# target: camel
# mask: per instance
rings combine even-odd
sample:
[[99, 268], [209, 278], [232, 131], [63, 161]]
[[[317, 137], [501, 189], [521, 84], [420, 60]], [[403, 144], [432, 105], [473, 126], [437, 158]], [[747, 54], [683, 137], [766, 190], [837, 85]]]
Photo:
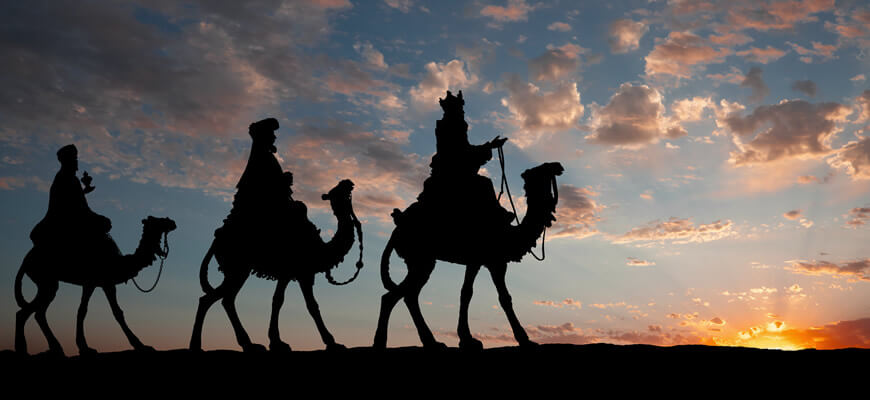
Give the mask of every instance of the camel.
[[[106, 296], [114, 316], [133, 348], [140, 351], [154, 351], [152, 347], [144, 345], [129, 328], [117, 300], [116, 286], [133, 278], [143, 269], [149, 266], [159, 257], [164, 260], [167, 255], [168, 247], [161, 248], [161, 237], [167, 240], [168, 233], [177, 228], [173, 219], [149, 217], [142, 220], [143, 232], [138, 246], [133, 254], [123, 255], [110, 237], [97, 247], [96, 255], [81, 252], [77, 247], [62, 251], [36, 246], [27, 253], [17, 274], [14, 288], [16, 301], [20, 309], [16, 314], [15, 351], [26, 355], [27, 349], [24, 327], [31, 314], [36, 313], [35, 317], [48, 343], [48, 353], [60, 356], [64, 355], [62, 347], [52, 332], [46, 320], [46, 310], [55, 297], [60, 281], [82, 286], [83, 290], [76, 321], [76, 343], [81, 356], [96, 354], [96, 350], [89, 347], [84, 334], [84, 322], [90, 298], [96, 288], [101, 288]], [[37, 285], [37, 294], [31, 302], [27, 302], [22, 293], [22, 279], [25, 274]]]
[[[390, 314], [400, 299], [404, 299], [425, 349], [437, 350], [447, 347], [436, 340], [426, 324], [419, 307], [418, 296], [434, 268], [437, 260], [466, 265], [466, 272], [461, 291], [458, 333], [461, 349], [482, 350], [482, 343], [472, 337], [468, 323], [468, 308], [471, 300], [473, 283], [482, 265], [489, 270], [498, 293], [499, 302], [507, 317], [516, 339], [521, 347], [531, 347], [537, 345], [528, 338], [513, 309], [511, 298], [504, 282], [508, 261], [519, 262], [535, 245], [536, 240], [554, 220], [555, 207], [558, 200], [556, 177], [564, 171], [560, 163], [544, 163], [522, 173], [528, 208], [525, 216], [518, 226], [510, 225], [495, 229], [486, 228], [476, 231], [471, 227], [451, 231], [445, 236], [443, 230], [426, 225], [439, 223], [416, 211], [414, 204], [403, 212], [396, 209], [392, 214], [397, 226], [393, 231], [381, 258], [381, 278], [387, 293], [382, 296], [380, 312], [373, 348], [384, 349], [387, 343], [387, 333]], [[389, 276], [389, 260], [393, 249], [407, 264], [408, 273], [404, 280], [397, 285]]]
[[[308, 310], [314, 321], [327, 350], [338, 350], [346, 348], [335, 340], [324, 324], [312, 289], [316, 273], [325, 272], [328, 280], [334, 284], [346, 284], [356, 278], [356, 274], [346, 282], [338, 283], [332, 279], [330, 270], [340, 264], [354, 243], [354, 226], [360, 239], [360, 259], [357, 263], [357, 275], [362, 265], [362, 233], [360, 223], [353, 213], [351, 195], [354, 185], [351, 181], [345, 179], [321, 198], [328, 201], [337, 220], [337, 228], [333, 237], [326, 243], [318, 235], [307, 242], [313, 246], [301, 248], [299, 243], [288, 243], [286, 247], [275, 250], [279, 255], [263, 261], [252, 260], [251, 250], [227, 241], [222, 241], [220, 236], [216, 237], [203, 260], [200, 272], [200, 280], [204, 295], [200, 298], [189, 348], [193, 351], [201, 351], [202, 329], [207, 310], [220, 299], [229, 318], [239, 344], [245, 352], [261, 352], [266, 350], [264, 346], [252, 343], [239, 318], [234, 304], [236, 296], [251, 273], [278, 281], [273, 298], [268, 336], [270, 341], [269, 350], [277, 352], [289, 352], [292, 348], [280, 339], [278, 320], [286, 288], [291, 280], [298, 281]], [[207, 272], [212, 256], [216, 258], [224, 275], [223, 283], [213, 288], [208, 281]]]

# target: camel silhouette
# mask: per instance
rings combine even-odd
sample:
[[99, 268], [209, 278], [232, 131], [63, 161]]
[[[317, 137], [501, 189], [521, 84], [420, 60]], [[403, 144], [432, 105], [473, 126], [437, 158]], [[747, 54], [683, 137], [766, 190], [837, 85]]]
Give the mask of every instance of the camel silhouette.
[[[434, 268], [437, 260], [467, 265], [460, 298], [461, 302], [458, 329], [460, 348], [477, 350], [482, 349], [482, 343], [471, 336], [468, 321], [468, 309], [472, 295], [473, 282], [482, 265], [489, 270], [498, 293], [499, 302], [507, 317], [516, 339], [521, 346], [534, 346], [519, 321], [513, 309], [511, 298], [504, 282], [508, 261], [519, 262], [535, 245], [536, 241], [555, 219], [554, 215], [558, 197], [556, 179], [564, 170], [560, 163], [551, 162], [526, 170], [522, 175], [527, 203], [527, 213], [518, 226], [508, 224], [479, 227], [469, 220], [465, 221], [467, 226], [462, 229], [445, 225], [440, 216], [415, 203], [403, 212], [396, 209], [392, 215], [397, 226], [393, 231], [381, 258], [381, 279], [388, 292], [382, 296], [380, 311], [373, 347], [380, 350], [386, 347], [389, 318], [392, 310], [399, 300], [404, 299], [424, 347], [428, 349], [438, 349], [446, 347], [434, 338], [423, 317], [419, 305], [418, 296]], [[397, 285], [389, 276], [389, 260], [393, 249], [407, 264], [408, 273], [404, 280]]]
[[[351, 180], [344, 180], [321, 198], [328, 201], [337, 219], [337, 229], [333, 237], [325, 243], [316, 230], [312, 233], [314, 237], [302, 238], [304, 243], [279, 243], [280, 248], [271, 249], [273, 253], [266, 256], [254, 254], [253, 250], [221, 235], [217, 235], [206, 254], [200, 269], [200, 280], [204, 295], [200, 298], [190, 344], [190, 350], [201, 351], [202, 326], [208, 309], [220, 299], [232, 325], [238, 342], [244, 351], [265, 351], [265, 347], [252, 342], [242, 325], [234, 304], [236, 296], [251, 273], [278, 281], [273, 298], [269, 331], [270, 351], [290, 351], [291, 347], [281, 340], [278, 325], [279, 314], [284, 301], [284, 293], [291, 279], [298, 281], [307, 307], [328, 350], [344, 349], [343, 345], [337, 343], [324, 324], [312, 290], [316, 273], [325, 272], [330, 283], [337, 284], [330, 275], [330, 270], [340, 264], [354, 243], [354, 226], [362, 242], [361, 227], [353, 212], [351, 194], [354, 186]], [[224, 276], [223, 282], [214, 288], [209, 284], [207, 276], [208, 265], [213, 255], [216, 259]], [[361, 259], [357, 264], [357, 274], [362, 266]]]
[[[77, 315], [76, 332], [76, 343], [81, 355], [93, 355], [97, 351], [88, 347], [84, 333], [84, 320], [87, 313], [89, 300], [96, 287], [100, 287], [106, 295], [114, 316], [132, 346], [137, 350], [154, 350], [149, 346], [144, 345], [128, 327], [116, 296], [116, 285], [132, 279], [143, 269], [151, 265], [159, 257], [165, 259], [168, 247], [161, 248], [161, 238], [167, 240], [168, 233], [177, 228], [175, 222], [168, 218], [157, 218], [150, 216], [142, 221], [143, 231], [138, 247], [133, 254], [123, 255], [113, 240], [108, 236], [98, 244], [88, 247], [85, 252], [80, 248], [66, 248], [58, 249], [52, 246], [35, 246], [27, 253], [17, 274], [14, 288], [16, 301], [20, 309], [16, 315], [15, 351], [26, 355], [27, 349], [24, 327], [31, 314], [36, 313], [35, 317], [48, 343], [50, 354], [63, 355], [62, 347], [50, 329], [46, 319], [46, 310], [55, 297], [60, 281], [83, 286], [82, 296]], [[31, 302], [27, 302], [22, 293], [22, 279], [25, 274], [37, 285], [37, 294]]]

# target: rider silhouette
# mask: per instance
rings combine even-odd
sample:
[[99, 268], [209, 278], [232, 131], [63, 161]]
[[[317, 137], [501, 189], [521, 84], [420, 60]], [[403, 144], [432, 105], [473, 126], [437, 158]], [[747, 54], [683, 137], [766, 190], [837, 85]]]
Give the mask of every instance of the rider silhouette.
[[248, 163], [238, 183], [232, 209], [223, 226], [215, 231], [215, 236], [230, 234], [233, 240], [247, 244], [259, 257], [257, 261], [263, 261], [279, 248], [286, 247], [289, 241], [295, 242], [311, 240], [312, 232], [319, 236], [319, 230], [307, 219], [307, 208], [303, 203], [292, 199], [292, 190], [293, 178], [292, 173], [283, 171], [276, 157], [275, 132], [280, 126], [275, 118], [268, 118], [251, 124], [248, 129], [253, 141]]
[[100, 240], [108, 237], [107, 233], [111, 230], [111, 221], [107, 218], [94, 212], [89, 207], [85, 196], [96, 188], [90, 185], [92, 179], [85, 171], [80, 181], [76, 175], [78, 168], [77, 148], [71, 144], [61, 148], [57, 153], [57, 157], [61, 164], [61, 168], [56, 175], [50, 188], [48, 209], [44, 218], [35, 226], [30, 235], [34, 245], [70, 246], [93, 240]]
[[515, 217], [498, 203], [491, 179], [478, 174], [479, 169], [492, 159], [492, 150], [501, 147], [508, 139], [497, 137], [481, 145], [470, 145], [467, 134], [468, 125], [464, 119], [464, 102], [461, 90], [456, 97], [448, 90], [446, 97], [438, 100], [444, 112], [442, 119], [436, 122], [436, 152], [430, 165], [432, 174], [424, 183], [424, 191], [417, 197], [421, 204], [430, 209], [434, 209], [437, 218], [446, 217], [455, 217], [460, 219], [499, 224], [508, 223]]

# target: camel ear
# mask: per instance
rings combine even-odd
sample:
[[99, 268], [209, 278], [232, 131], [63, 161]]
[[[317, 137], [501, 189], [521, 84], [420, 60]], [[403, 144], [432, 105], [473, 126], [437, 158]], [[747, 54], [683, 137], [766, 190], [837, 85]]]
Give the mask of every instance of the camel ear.
[[147, 221], [147, 219], [144, 219], [140, 221], [142, 222], [140, 223], [145, 224]]
[[323, 201], [328, 200], [329, 197], [328, 194], [323, 194], [321, 197]]

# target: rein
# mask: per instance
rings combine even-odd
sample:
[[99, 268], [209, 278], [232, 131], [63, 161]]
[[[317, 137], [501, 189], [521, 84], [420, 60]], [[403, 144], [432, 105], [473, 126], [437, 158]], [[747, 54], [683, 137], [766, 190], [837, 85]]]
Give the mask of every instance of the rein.
[[137, 289], [143, 293], [149, 293], [155, 289], [160, 279], [164, 265], [165, 260], [168, 256], [169, 249], [168, 240], [168, 232], [164, 232], [164, 246], [162, 250], [163, 255], [157, 254], [158, 258], [160, 258], [160, 265], [158, 274], [152, 286], [148, 289], [142, 289], [136, 281], [135, 277], [132, 278], [134, 284]]
[[[498, 194], [497, 201], [499, 201], [503, 193], [507, 191], [508, 198], [514, 214], [518, 226], [520, 223], [518, 216], [510, 191], [505, 172], [505, 159], [503, 150], [503, 146], [499, 146], [498, 149], [499, 162], [502, 174], [501, 179], [501, 184], [500, 193]], [[530, 248], [529, 253], [537, 260], [542, 262], [545, 258], [545, 246], [547, 229], [545, 226], [542, 237], [542, 254], [539, 258]], [[553, 189], [556, 190], [555, 182], [552, 182]], [[558, 196], [557, 191], [555, 195]]]

